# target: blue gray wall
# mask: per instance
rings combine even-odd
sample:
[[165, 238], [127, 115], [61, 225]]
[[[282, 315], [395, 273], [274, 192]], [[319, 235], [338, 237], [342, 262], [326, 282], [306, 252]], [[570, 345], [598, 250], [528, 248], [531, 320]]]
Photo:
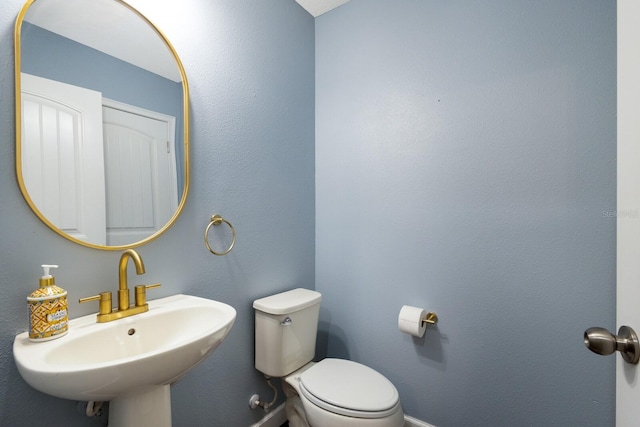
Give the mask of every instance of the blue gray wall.
[[[140, 278], [131, 274], [130, 283], [163, 283], [149, 298], [183, 292], [231, 303], [238, 311], [237, 322], [223, 344], [205, 362], [172, 388], [174, 426], [247, 426], [264, 415], [263, 411], [250, 411], [247, 402], [253, 392], [268, 396], [271, 392], [253, 366], [253, 299], [293, 287], [314, 285], [314, 27], [312, 18], [293, 1], [236, 1], [186, 0], [178, 2], [134, 2], [169, 38], [182, 59], [189, 79], [191, 98], [191, 192], [183, 215], [165, 235], [139, 249], [148, 273]], [[26, 297], [37, 285], [41, 263], [58, 263], [57, 283], [70, 292], [72, 318], [97, 311], [97, 306], [76, 304], [77, 298], [116, 288], [119, 252], [98, 251], [73, 244], [53, 233], [30, 212], [19, 191], [15, 178], [13, 45], [13, 23], [24, 0], [3, 0], [0, 4], [0, 168], [0, 246], [0, 426], [51, 426], [51, 420], [69, 427], [89, 425], [86, 417], [77, 411], [75, 402], [53, 398], [35, 391], [23, 382], [14, 365], [11, 348], [14, 335], [27, 329]], [[219, 212], [235, 224], [239, 240], [229, 256], [215, 258], [204, 246], [202, 236], [212, 214]]]
[[[616, 2], [564, 0], [423, 1], [353, 0], [316, 19], [316, 287], [324, 296], [322, 315], [323, 352], [330, 355], [347, 356], [381, 370], [397, 385], [406, 413], [440, 427], [487, 426], [614, 426], [614, 359], [597, 356], [584, 349], [583, 330], [596, 324], [615, 329], [615, 220], [610, 215], [616, 208]], [[404, 303], [436, 311], [441, 321], [420, 340], [398, 332], [397, 314]]]

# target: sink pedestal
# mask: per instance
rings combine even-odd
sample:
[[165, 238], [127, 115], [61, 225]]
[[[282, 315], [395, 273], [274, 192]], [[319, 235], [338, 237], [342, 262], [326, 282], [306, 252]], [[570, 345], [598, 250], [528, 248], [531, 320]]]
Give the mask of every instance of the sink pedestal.
[[128, 427], [132, 426], [141, 427], [171, 427], [171, 410], [170, 385], [163, 385], [161, 386], [151, 386], [140, 390], [136, 393], [121, 396], [109, 402], [109, 427]]

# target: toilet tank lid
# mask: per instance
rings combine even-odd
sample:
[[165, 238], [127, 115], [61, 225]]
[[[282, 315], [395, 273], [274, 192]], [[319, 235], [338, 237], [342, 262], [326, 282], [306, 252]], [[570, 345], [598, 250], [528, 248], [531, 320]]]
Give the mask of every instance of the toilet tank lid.
[[301, 288], [295, 289], [262, 298], [254, 301], [253, 306], [254, 309], [270, 314], [279, 315], [291, 313], [301, 310], [320, 303], [321, 299], [321, 293], [312, 290]]

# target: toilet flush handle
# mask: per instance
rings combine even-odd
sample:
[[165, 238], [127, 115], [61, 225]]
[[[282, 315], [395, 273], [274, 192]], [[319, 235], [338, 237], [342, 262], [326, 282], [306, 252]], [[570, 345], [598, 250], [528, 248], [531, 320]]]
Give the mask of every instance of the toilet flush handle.
[[292, 323], [292, 319], [289, 317], [287, 317], [283, 320], [282, 320], [280, 324], [283, 326], [290, 326]]

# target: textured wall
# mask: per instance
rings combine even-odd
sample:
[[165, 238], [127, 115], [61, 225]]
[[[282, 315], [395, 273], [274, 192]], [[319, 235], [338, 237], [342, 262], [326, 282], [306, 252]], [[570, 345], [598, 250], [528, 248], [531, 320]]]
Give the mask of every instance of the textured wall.
[[[192, 185], [189, 199], [181, 218], [164, 236], [139, 249], [148, 273], [140, 279], [131, 274], [131, 284], [161, 282], [164, 286], [150, 293], [151, 298], [182, 292], [215, 299], [231, 304], [239, 311], [236, 323], [227, 339], [212, 356], [172, 389], [174, 426], [247, 426], [264, 414], [247, 408], [251, 393], [271, 394], [263, 379], [253, 368], [253, 315], [251, 304], [255, 298], [297, 286], [314, 287], [314, 46], [313, 19], [293, 1], [268, 2], [247, 0], [237, 1], [185, 0], [177, 3], [137, 0], [133, 3], [165, 32], [181, 57], [189, 79], [191, 94], [191, 159]], [[16, 185], [14, 161], [13, 22], [22, 5], [22, 0], [0, 1], [0, 178], [0, 219], [0, 326], [0, 426], [43, 426], [56, 425], [75, 426], [88, 425], [87, 419], [77, 411], [75, 402], [51, 398], [28, 387], [19, 376], [13, 361], [11, 348], [14, 335], [27, 329], [25, 298], [37, 285], [41, 263], [58, 263], [57, 283], [70, 292], [72, 318], [98, 310], [96, 306], [76, 304], [77, 298], [116, 288], [118, 252], [97, 251], [72, 244], [52, 232], [30, 212]], [[232, 253], [225, 257], [213, 257], [203, 245], [202, 235], [211, 215], [218, 212], [228, 218], [238, 230], [238, 242]]]
[[[348, 356], [381, 370], [398, 386], [406, 413], [441, 427], [478, 426], [614, 426], [614, 358], [601, 358], [584, 349], [582, 331], [595, 324], [615, 329], [615, 221], [609, 213], [616, 210], [616, 136], [615, 95], [616, 27], [615, 2], [561, 0], [427, 1], [354, 0], [316, 19], [316, 289], [323, 293], [321, 350], [331, 355]], [[421, 340], [397, 332], [397, 314], [404, 303], [436, 310], [441, 322]]]

